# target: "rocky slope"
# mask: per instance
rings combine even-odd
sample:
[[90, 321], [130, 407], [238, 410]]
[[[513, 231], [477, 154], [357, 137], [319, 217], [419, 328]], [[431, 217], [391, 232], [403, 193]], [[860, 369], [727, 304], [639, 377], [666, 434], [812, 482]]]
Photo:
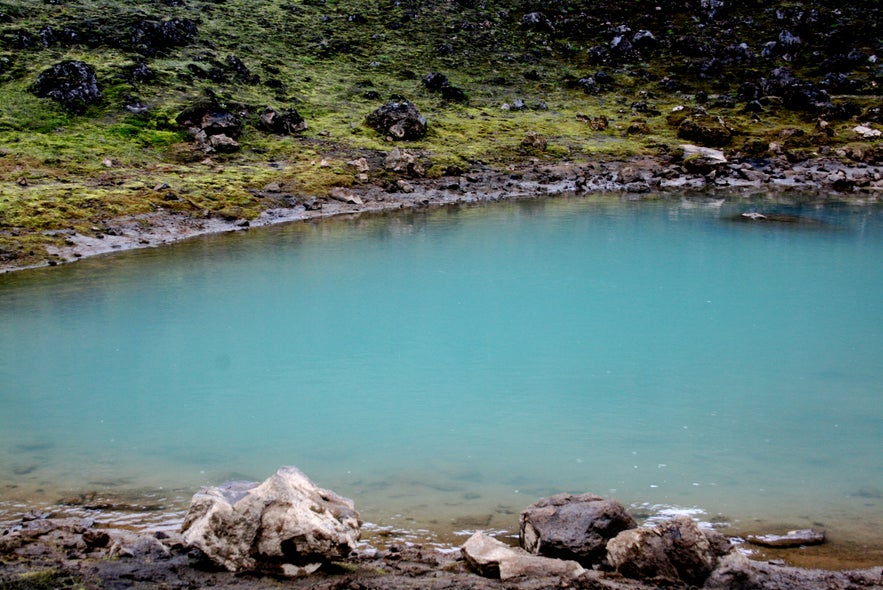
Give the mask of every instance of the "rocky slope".
[[[100, 238], [112, 220], [125, 216], [174, 214], [197, 220], [250, 221], [272, 206], [258, 195], [269, 186], [285, 186], [293, 209], [329, 195], [331, 189], [369, 184], [395, 192], [414, 178], [436, 178], [533, 162], [587, 162], [643, 156], [669, 158], [685, 143], [722, 149], [730, 160], [760, 164], [801, 162], [822, 156], [851, 168], [880, 162], [881, 7], [877, 1], [733, 2], [726, 0], [594, 2], [407, 0], [138, 0], [1, 0], [0, 5], [0, 259], [8, 267], [59, 261], [46, 247], [64, 247], [69, 232]], [[421, 132], [407, 136], [373, 123], [372, 113], [389, 102], [413, 105]], [[398, 169], [358, 164], [386, 158], [395, 145], [407, 146], [417, 165]], [[879, 194], [872, 186], [845, 182], [835, 190]]]

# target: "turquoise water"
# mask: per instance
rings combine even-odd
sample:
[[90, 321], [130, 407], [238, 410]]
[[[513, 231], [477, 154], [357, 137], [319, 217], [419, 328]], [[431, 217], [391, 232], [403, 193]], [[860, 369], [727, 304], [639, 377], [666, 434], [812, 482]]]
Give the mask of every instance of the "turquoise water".
[[200, 485], [236, 478], [264, 479], [280, 465], [298, 465], [319, 484], [354, 498], [366, 521], [415, 528], [514, 528], [518, 511], [541, 496], [560, 491], [593, 491], [653, 513], [672, 507], [747, 528], [755, 523], [826, 527], [842, 539], [877, 539], [883, 519], [883, 217], [880, 207], [805, 207], [803, 213], [826, 223], [806, 226], [743, 224], [724, 219], [748, 205], [674, 200], [639, 203], [575, 197], [278, 227], [84, 261], [65, 267], [0, 275], [0, 512], [85, 492], [152, 497], [177, 507]]

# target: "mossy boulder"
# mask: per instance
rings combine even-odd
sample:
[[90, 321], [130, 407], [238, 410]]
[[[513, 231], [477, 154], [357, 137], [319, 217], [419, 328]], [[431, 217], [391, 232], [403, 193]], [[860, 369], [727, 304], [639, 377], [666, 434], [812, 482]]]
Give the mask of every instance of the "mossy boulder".
[[718, 118], [704, 117], [691, 117], [686, 118], [678, 125], [677, 132], [677, 137], [701, 145], [711, 147], [722, 147], [730, 144], [732, 140], [733, 134], [731, 130], [723, 121]]
[[95, 70], [92, 66], [83, 62], [74, 60], [68, 60], [59, 63], [42, 72], [37, 78], [31, 88], [32, 92], [40, 97], [52, 99], [60, 103], [69, 110], [76, 113], [83, 113], [91, 105], [100, 102], [102, 97]]

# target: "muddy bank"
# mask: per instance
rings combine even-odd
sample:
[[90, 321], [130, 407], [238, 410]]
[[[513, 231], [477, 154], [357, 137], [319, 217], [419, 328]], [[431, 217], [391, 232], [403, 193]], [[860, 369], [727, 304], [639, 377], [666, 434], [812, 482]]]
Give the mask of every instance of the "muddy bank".
[[[328, 565], [310, 576], [286, 579], [265, 576], [234, 574], [216, 569], [197, 550], [187, 549], [176, 532], [139, 533], [102, 524], [88, 518], [51, 518], [45, 514], [30, 512], [20, 522], [0, 532], [0, 588], [202, 588], [206, 587], [238, 589], [304, 588], [361, 590], [376, 589], [479, 589], [502, 588], [521, 590], [564, 587], [562, 580], [554, 577], [518, 578], [503, 582], [477, 575], [469, 569], [458, 548], [442, 549], [410, 543], [389, 542], [379, 537], [369, 537], [348, 558]], [[704, 588], [777, 588], [784, 589], [829, 588], [883, 588], [883, 567], [838, 572], [787, 567], [780, 561], [750, 561], [737, 552], [720, 563], [705, 584]], [[661, 587], [655, 581], [628, 579], [611, 572], [596, 568], [567, 583], [572, 588], [644, 589]]]
[[[49, 247], [50, 258], [38, 266], [52, 266], [96, 255], [162, 245], [206, 234], [239, 231], [288, 222], [313, 220], [328, 217], [541, 197], [545, 195], [603, 193], [617, 194], [628, 200], [639, 200], [674, 194], [723, 197], [791, 194], [858, 203], [877, 202], [883, 194], [883, 164], [852, 162], [848, 164], [832, 159], [815, 159], [791, 164], [787, 159], [728, 159], [716, 150], [686, 146], [683, 153], [668, 160], [648, 157], [625, 161], [512, 166], [505, 172], [481, 168], [459, 176], [434, 179], [411, 178], [386, 185], [367, 182], [348, 188], [332, 189], [328, 195], [314, 196], [288, 192], [284, 185], [271, 183], [252, 193], [264, 202], [264, 211], [254, 220], [201, 217], [161, 209], [145, 215], [113, 219], [92, 228], [88, 234], [69, 230], [52, 230], [49, 234], [63, 238], [65, 246]], [[0, 261], [0, 273], [21, 269], [14, 260]]]

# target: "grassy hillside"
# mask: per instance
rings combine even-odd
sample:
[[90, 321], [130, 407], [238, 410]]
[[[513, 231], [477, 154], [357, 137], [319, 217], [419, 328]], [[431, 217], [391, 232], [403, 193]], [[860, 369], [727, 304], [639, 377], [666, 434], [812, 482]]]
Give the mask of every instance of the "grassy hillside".
[[[453, 175], [479, 165], [497, 167], [534, 158], [545, 160], [620, 158], [642, 153], [667, 153], [686, 137], [671, 109], [676, 106], [702, 107], [709, 118], [723, 120], [729, 135], [723, 144], [729, 152], [767, 158], [770, 142], [782, 143], [792, 159], [824, 152], [861, 159], [877, 158], [881, 149], [850, 132], [860, 119], [880, 122], [881, 12], [878, 2], [741, 2], [737, 8], [719, 0], [646, 2], [385, 0], [0, 0], [0, 258], [24, 262], [46, 259], [44, 244], [63, 239], [53, 229], [97, 233], [106, 219], [160, 209], [248, 219], [267, 205], [249, 191], [277, 181], [299, 195], [326, 194], [329, 188], [359, 181], [347, 160], [392, 149], [392, 143], [365, 124], [365, 116], [392, 97], [413, 101], [429, 121], [427, 136], [406, 146], [423, 157], [427, 176]], [[187, 106], [204, 100], [243, 119], [244, 127], [235, 152], [206, 154], [176, 119]], [[95, 104], [64, 104], [38, 93], [40, 74], [70, 59], [93, 67], [101, 97]], [[281, 135], [259, 130], [258, 118], [265, 107], [298, 110], [309, 126], [299, 134]], [[421, 82], [428, 72], [441, 72], [468, 100], [449, 100]], [[549, 142], [545, 150], [521, 145], [527, 131], [539, 132]], [[390, 173], [373, 169], [372, 181], [381, 181]], [[605, 116], [609, 126], [589, 125]]]

